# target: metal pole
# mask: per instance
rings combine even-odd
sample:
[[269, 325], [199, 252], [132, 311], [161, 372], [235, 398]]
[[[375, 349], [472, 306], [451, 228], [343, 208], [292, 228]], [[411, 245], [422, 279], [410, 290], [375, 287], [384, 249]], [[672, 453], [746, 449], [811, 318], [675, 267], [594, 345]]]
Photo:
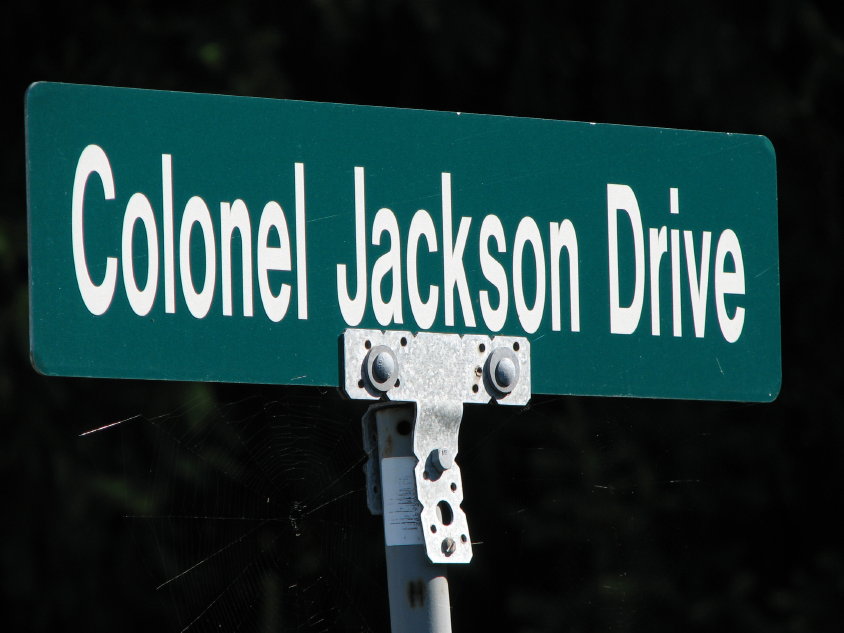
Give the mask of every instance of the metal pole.
[[417, 498], [414, 471], [416, 461], [412, 446], [415, 411], [412, 404], [381, 408], [375, 411], [381, 479], [387, 572], [392, 633], [451, 633], [450, 605], [446, 566], [431, 563], [427, 556], [420, 517], [420, 506]]

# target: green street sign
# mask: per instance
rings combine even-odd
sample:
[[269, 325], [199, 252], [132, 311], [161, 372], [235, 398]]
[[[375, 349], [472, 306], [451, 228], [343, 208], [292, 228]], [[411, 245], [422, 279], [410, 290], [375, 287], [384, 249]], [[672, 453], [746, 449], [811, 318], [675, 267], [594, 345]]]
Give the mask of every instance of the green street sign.
[[38, 371], [52, 375], [316, 385], [340, 385], [340, 336], [349, 328], [524, 336], [530, 339], [534, 393], [753, 401], [774, 400], [781, 382], [776, 170], [773, 146], [758, 136], [75, 85], [37, 83], [26, 94], [32, 361]]

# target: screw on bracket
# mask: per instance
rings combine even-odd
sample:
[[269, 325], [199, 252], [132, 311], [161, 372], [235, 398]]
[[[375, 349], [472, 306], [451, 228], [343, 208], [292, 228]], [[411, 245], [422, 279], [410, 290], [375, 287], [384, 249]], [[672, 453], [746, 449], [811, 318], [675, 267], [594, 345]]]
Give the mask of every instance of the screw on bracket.
[[399, 368], [398, 361], [395, 354], [391, 348], [385, 345], [378, 345], [371, 348], [366, 359], [366, 375], [371, 385], [378, 391], [385, 392], [396, 385], [399, 373]]
[[451, 468], [454, 464], [454, 458], [452, 452], [447, 448], [438, 448], [431, 452], [431, 461], [433, 466], [441, 473]]
[[512, 392], [518, 382], [520, 371], [518, 358], [513, 350], [508, 347], [497, 347], [489, 356], [486, 367], [487, 375], [489, 381], [491, 385], [497, 393], [503, 395]]

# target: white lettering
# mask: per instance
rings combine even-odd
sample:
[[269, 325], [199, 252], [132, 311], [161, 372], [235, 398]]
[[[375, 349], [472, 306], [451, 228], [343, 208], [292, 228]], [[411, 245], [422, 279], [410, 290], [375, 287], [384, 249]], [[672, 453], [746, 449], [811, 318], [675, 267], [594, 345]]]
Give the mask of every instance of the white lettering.
[[[513, 271], [514, 299], [518, 316], [524, 330], [528, 333], [533, 333], [538, 329], [542, 319], [545, 301], [545, 266], [544, 251], [539, 230], [535, 221], [530, 216], [522, 218], [518, 226], [514, 242]], [[536, 271], [536, 294], [533, 308], [528, 308], [524, 297], [522, 273], [522, 259], [524, 246], [529, 241], [534, 252]]]
[[[724, 298], [725, 294], [745, 295], [745, 281], [742, 251], [736, 234], [730, 229], [725, 229], [720, 236], [716, 250], [714, 279], [716, 308], [720, 327], [726, 340], [731, 343], [736, 342], [742, 333], [745, 315], [745, 308], [741, 306], [736, 307], [733, 318], [729, 317]], [[725, 270], [724, 266], [727, 255], [731, 255], [735, 265], [735, 272], [730, 272]]]
[[479, 295], [482, 316], [487, 327], [494, 332], [500, 331], [506, 322], [508, 307], [508, 289], [507, 276], [503, 265], [489, 254], [489, 239], [494, 237], [498, 254], [506, 252], [506, 241], [503, 227], [499, 218], [494, 215], [487, 215], [483, 220], [480, 231], [480, 262], [483, 275], [498, 291], [499, 299], [497, 308], [492, 308], [488, 290], [480, 290]]
[[106, 312], [113, 298], [116, 282], [118, 260], [113, 257], [106, 258], [106, 270], [102, 283], [97, 285], [91, 279], [86, 260], [84, 241], [84, 226], [83, 219], [85, 188], [90, 174], [97, 173], [102, 181], [105, 200], [113, 200], [115, 196], [115, 187], [109, 160], [103, 149], [96, 145], [88, 145], [81, 154], [76, 169], [72, 194], [72, 233], [71, 238], [76, 277], [81, 296], [88, 310], [95, 315], [101, 315]]
[[308, 317], [307, 282], [306, 224], [305, 204], [304, 163], [294, 163], [295, 185], [296, 242], [297, 268], [297, 302], [298, 318], [305, 321]]
[[423, 302], [420, 296], [418, 286], [417, 257], [419, 240], [421, 236], [425, 236], [429, 252], [433, 253], [438, 251], [436, 230], [430, 214], [424, 210], [418, 210], [414, 215], [411, 222], [408, 238], [407, 267], [407, 278], [408, 292], [412, 314], [419, 328], [424, 329], [430, 328], [435, 320], [439, 300], [438, 285], [429, 285], [428, 301]]
[[162, 182], [163, 216], [164, 266], [165, 313], [176, 313], [175, 296], [174, 235], [173, 202], [172, 167], [172, 157], [168, 154], [162, 154]]
[[[159, 250], [156, 224], [151, 204], [143, 193], [135, 193], [129, 200], [124, 215], [122, 231], [122, 264], [124, 285], [130, 305], [135, 313], [140, 316], [144, 316], [149, 313], [153, 305], [157, 290], [159, 263]], [[139, 219], [144, 226], [147, 244], [147, 278], [143, 290], [138, 288], [134, 273], [133, 232], [135, 224]]]
[[[286, 219], [280, 205], [274, 201], [270, 201], [264, 206], [259, 225], [257, 251], [257, 261], [259, 288], [264, 309], [269, 319], [274, 322], [278, 322], [283, 319], [288, 309], [291, 291], [290, 285], [282, 282], [278, 295], [274, 295], [270, 286], [268, 271], [291, 271], [291, 255], [289, 234]], [[278, 234], [280, 245], [276, 248], [269, 245], [269, 233], [273, 228]]]
[[458, 228], [456, 240], [452, 243], [452, 214], [451, 173], [442, 173], [442, 197], [444, 282], [445, 324], [449, 326], [454, 326], [454, 286], [457, 286], [464, 322], [469, 328], [476, 325], [463, 263], [463, 255], [472, 218], [462, 217]]
[[680, 249], [679, 230], [675, 229], [670, 230], [671, 251], [672, 273], [672, 289], [673, 311], [673, 335], [676, 337], [682, 337], [682, 308], [680, 264]]
[[[381, 234], [386, 231], [390, 237], [390, 249], [376, 260], [373, 268], [371, 285], [373, 310], [378, 323], [385, 326], [393, 322], [398, 324], [402, 323], [401, 264], [401, 247], [398, 223], [393, 212], [387, 208], [382, 208], [377, 213], [373, 222], [372, 235], [372, 244], [378, 246], [381, 242]], [[392, 288], [389, 300], [384, 302], [381, 292], [382, 280], [390, 272], [392, 276]]]
[[[213, 298], [216, 276], [216, 256], [213, 226], [209, 210], [203, 199], [198, 196], [192, 196], [185, 207], [180, 230], [179, 249], [180, 272], [183, 294], [189, 310], [194, 317], [199, 319], [203, 318], [208, 314]], [[194, 224], [198, 224], [204, 236], [205, 278], [202, 290], [197, 294], [193, 281], [191, 267], [190, 246], [191, 232]]]
[[242, 259], [243, 308], [243, 316], [253, 316], [252, 255], [252, 242], [251, 223], [249, 213], [245, 203], [238, 198], [231, 204], [225, 202], [221, 203], [220, 215], [221, 229], [220, 245], [221, 249], [223, 315], [232, 316], [232, 267], [231, 262], [233, 234], [236, 228], [240, 236]]
[[711, 232], [705, 230], [702, 235], [700, 275], [698, 280], [697, 265], [695, 260], [693, 235], [691, 231], [685, 230], [684, 235], [687, 268], [695, 333], [696, 337], [703, 338], [705, 330], [706, 302], [708, 289], [709, 269], [711, 246]]
[[365, 212], [364, 167], [354, 167], [355, 185], [355, 226], [356, 280], [356, 293], [354, 299], [349, 298], [347, 279], [346, 264], [337, 264], [337, 280], [338, 300], [342, 316], [348, 325], [355, 326], [359, 324], [363, 318], [366, 305], [367, 293], [367, 279], [365, 225]]
[[560, 254], [563, 247], [567, 249], [569, 263], [569, 283], [571, 332], [580, 332], [579, 289], [579, 263], [577, 239], [574, 227], [570, 220], [566, 219], [560, 223], [550, 222], [551, 289], [552, 330], [557, 331], [561, 330], [560, 285]]
[[[609, 258], [610, 310], [610, 328], [612, 333], [632, 334], [638, 326], [643, 303], [645, 278], [644, 273], [644, 241], [641, 217], [637, 200], [631, 188], [625, 185], [607, 184], [607, 193]], [[631, 304], [625, 307], [620, 305], [617, 220], [617, 211], [624, 211], [629, 217], [633, 233], [635, 264], [635, 275], [634, 294]]]
[[668, 250], [668, 240], [667, 227], [664, 226], [659, 229], [651, 228], [649, 230], [650, 280], [651, 288], [651, 308], [652, 334], [656, 336], [660, 335], [660, 266], [662, 257]]

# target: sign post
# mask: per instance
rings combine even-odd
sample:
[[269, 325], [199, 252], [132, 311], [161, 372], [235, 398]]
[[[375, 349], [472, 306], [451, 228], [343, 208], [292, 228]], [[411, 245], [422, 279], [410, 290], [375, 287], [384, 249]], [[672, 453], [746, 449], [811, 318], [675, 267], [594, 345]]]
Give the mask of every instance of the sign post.
[[451, 629], [446, 571], [437, 571], [436, 565], [471, 562], [472, 552], [468, 521], [461, 505], [464, 494], [460, 468], [456, 461], [459, 431], [464, 403], [526, 404], [531, 394], [530, 345], [526, 338], [424, 333], [415, 336], [403, 331], [347, 330], [343, 337], [345, 392], [352, 398], [412, 402], [412, 406], [372, 406], [364, 418], [363, 433], [369, 460], [366, 466], [368, 503], [371, 513], [383, 515], [393, 631], [449, 633]]
[[49, 375], [336, 386], [352, 397], [415, 403], [412, 449], [422, 537], [430, 562], [468, 562], [472, 553], [455, 455], [463, 403], [525, 404], [533, 393], [766, 402], [776, 398], [781, 382], [776, 167], [772, 144], [759, 136], [99, 87], [39, 82], [27, 92], [26, 121], [29, 222], [31, 358], [36, 370]]
[[383, 514], [389, 604], [392, 631], [411, 633], [447, 633], [451, 631], [450, 601], [446, 566], [434, 563], [428, 558], [419, 520], [419, 506], [413, 472], [416, 462], [412, 446], [414, 410], [410, 405], [374, 405], [364, 418], [364, 439], [369, 455], [367, 485], [369, 506], [373, 514]]

